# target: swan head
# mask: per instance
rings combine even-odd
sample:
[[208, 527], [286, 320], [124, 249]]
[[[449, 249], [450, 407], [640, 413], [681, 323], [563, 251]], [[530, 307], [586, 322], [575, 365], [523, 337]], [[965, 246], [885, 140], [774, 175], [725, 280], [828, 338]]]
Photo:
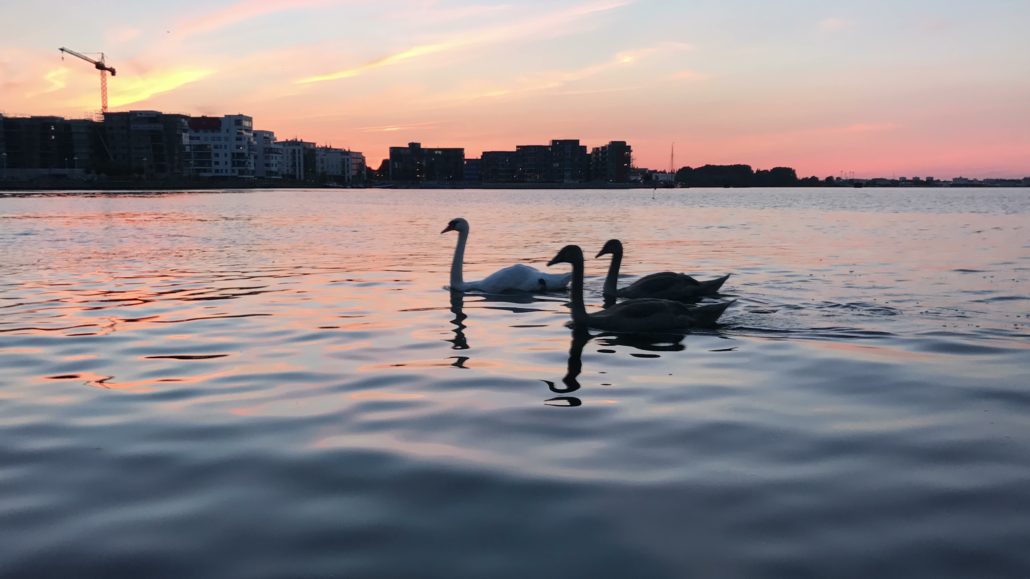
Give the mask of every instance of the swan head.
[[456, 231], [466, 233], [468, 233], [469, 229], [469, 225], [467, 221], [463, 218], [459, 217], [451, 220], [448, 224], [446, 228], [441, 231], [441, 234], [451, 231]]
[[583, 260], [584, 260], [583, 253], [580, 247], [576, 245], [568, 245], [563, 248], [553, 259], [548, 262], [547, 266], [552, 266], [559, 263], [564, 263], [573, 264], [578, 263], [582, 264]]
[[604, 255], [612, 255], [621, 254], [623, 249], [621, 241], [617, 239], [610, 239], [605, 244], [599, 253], [594, 258], [599, 258]]

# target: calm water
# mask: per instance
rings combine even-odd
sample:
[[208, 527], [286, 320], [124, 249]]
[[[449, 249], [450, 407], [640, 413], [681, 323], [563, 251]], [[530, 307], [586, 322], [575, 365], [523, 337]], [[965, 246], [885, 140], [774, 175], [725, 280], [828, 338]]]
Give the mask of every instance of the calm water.
[[[844, 190], [642, 191], [311, 191], [3, 196], [0, 208], [0, 577], [1030, 577], [1030, 193], [1026, 190]], [[453, 300], [444, 287], [456, 238], [438, 233], [456, 215], [471, 221], [466, 279], [521, 260], [541, 267], [565, 243], [580, 243], [591, 257], [610, 236], [626, 242], [626, 277], [670, 268], [708, 276], [734, 272], [726, 292], [738, 299], [721, 329], [646, 341], [613, 336], [573, 341], [563, 294], [511, 302], [470, 295]], [[597, 305], [607, 260], [588, 260], [587, 302]]]

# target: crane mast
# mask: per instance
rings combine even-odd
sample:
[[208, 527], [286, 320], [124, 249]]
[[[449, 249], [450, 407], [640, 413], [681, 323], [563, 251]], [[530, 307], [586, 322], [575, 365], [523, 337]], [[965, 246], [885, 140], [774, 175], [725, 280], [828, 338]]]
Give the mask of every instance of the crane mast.
[[107, 66], [104, 53], [99, 53], [99, 60], [94, 59], [86, 55], [64, 47], [58, 49], [63, 54], [68, 54], [91, 64], [99, 71], [101, 90], [101, 113], [106, 114], [108, 110], [107, 73], [110, 72], [111, 76], [116, 76], [116, 69], [112, 67]]

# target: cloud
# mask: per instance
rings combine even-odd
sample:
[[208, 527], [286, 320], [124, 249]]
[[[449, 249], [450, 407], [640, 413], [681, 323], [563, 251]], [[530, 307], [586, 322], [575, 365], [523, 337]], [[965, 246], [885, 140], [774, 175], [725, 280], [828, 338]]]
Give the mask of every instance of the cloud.
[[67, 84], [67, 77], [70, 70], [64, 66], [56, 69], [51, 70], [43, 76], [49, 85], [43, 89], [24, 95], [29, 98], [35, 97], [56, 92], [65, 88]]
[[440, 123], [433, 121], [425, 122], [399, 125], [401, 124], [377, 126], [359, 127], [353, 130], [369, 133], [388, 133], [421, 129], [434, 128], [438, 127]]
[[332, 81], [355, 77], [372, 70], [439, 53], [468, 47], [495, 44], [539, 35], [555, 29], [567, 30], [569, 23], [594, 14], [610, 11], [629, 5], [632, 0], [604, 0], [580, 5], [511, 24], [488, 28], [457, 35], [445, 40], [415, 46], [366, 63], [355, 67], [298, 79], [297, 84], [308, 84]]
[[297, 84], [307, 84], [338, 80], [357, 76], [370, 70], [388, 66], [409, 60], [458, 47], [460, 43], [452, 41], [418, 46], [377, 59], [360, 66], [335, 72], [310, 77], [299, 80]]
[[212, 69], [190, 68], [179, 68], [137, 77], [118, 77], [118, 81], [111, 83], [111, 95], [109, 101], [110, 107], [115, 108], [142, 102], [161, 94], [167, 93], [210, 76], [216, 72]]
[[222, 9], [206, 13], [186, 21], [177, 26], [173, 31], [178, 37], [185, 37], [214, 32], [260, 16], [282, 12], [304, 9], [327, 4], [333, 0], [242, 0], [234, 4]]
[[819, 22], [818, 27], [824, 31], [834, 31], [842, 29], [848, 26], [850, 23], [846, 20], [836, 17], [828, 17]]

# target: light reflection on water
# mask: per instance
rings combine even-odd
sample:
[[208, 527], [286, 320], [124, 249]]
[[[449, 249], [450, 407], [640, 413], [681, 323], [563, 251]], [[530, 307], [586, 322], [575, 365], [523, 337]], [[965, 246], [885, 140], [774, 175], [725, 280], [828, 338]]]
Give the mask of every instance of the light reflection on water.
[[[1030, 408], [1028, 195], [1022, 190], [804, 190], [742, 191], [649, 191], [291, 191], [244, 193], [0, 196], [0, 432], [6, 442], [0, 450], [0, 575], [277, 576], [320, 575], [375, 576], [1018, 576], [1030, 567], [1023, 543], [1030, 534], [1027, 412]], [[459, 214], [473, 224], [465, 266], [469, 279], [517, 261], [541, 267], [563, 244], [578, 243], [591, 255], [611, 236], [625, 241], [627, 277], [670, 268], [710, 277], [733, 272], [725, 292], [737, 300], [719, 329], [665, 336], [584, 335], [571, 332], [563, 294], [522, 299], [453, 294], [444, 290], [455, 239], [437, 232]], [[598, 307], [606, 260], [588, 260], [587, 303]]]

